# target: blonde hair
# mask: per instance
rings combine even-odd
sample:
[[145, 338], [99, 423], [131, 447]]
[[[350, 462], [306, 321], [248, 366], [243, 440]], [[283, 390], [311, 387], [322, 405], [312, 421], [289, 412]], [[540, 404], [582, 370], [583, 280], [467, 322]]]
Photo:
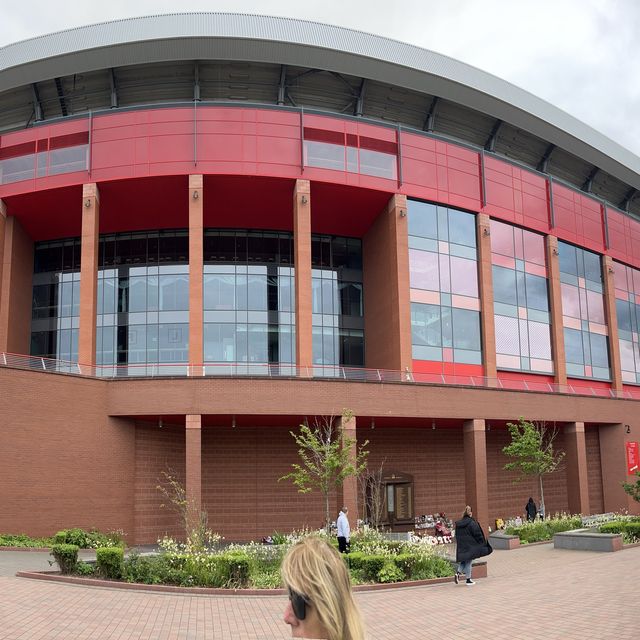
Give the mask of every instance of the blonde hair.
[[352, 595], [349, 572], [343, 560], [335, 549], [318, 537], [311, 536], [304, 539], [291, 548], [285, 556], [281, 566], [281, 573], [285, 586], [304, 596], [317, 613], [320, 622], [327, 634], [326, 640], [364, 640], [364, 626], [361, 615]]

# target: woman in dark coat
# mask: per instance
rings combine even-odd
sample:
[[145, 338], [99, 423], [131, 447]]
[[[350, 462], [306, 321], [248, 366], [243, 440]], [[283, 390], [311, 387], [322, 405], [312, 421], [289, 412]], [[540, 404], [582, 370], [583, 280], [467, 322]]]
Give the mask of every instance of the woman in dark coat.
[[525, 510], [527, 515], [527, 520], [532, 522], [535, 520], [537, 513], [537, 509], [534, 501], [531, 496], [525, 506]]
[[492, 551], [479, 524], [472, 516], [472, 510], [470, 506], [466, 506], [461, 520], [455, 522], [456, 554], [456, 561], [458, 564], [457, 572], [454, 578], [456, 585], [463, 574], [466, 578], [466, 584], [471, 585], [476, 584], [471, 578], [472, 561], [477, 558], [489, 555]]

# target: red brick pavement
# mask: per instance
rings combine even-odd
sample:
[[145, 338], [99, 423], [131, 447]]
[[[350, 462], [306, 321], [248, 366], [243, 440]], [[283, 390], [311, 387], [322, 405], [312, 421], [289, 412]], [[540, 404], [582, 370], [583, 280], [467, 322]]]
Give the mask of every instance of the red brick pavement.
[[[470, 637], [502, 637], [518, 640], [605, 639], [634, 640], [638, 638], [638, 600], [640, 568], [640, 547], [611, 554], [556, 550], [548, 544], [510, 551], [496, 551], [489, 559], [489, 577], [470, 587], [452, 584], [363, 593], [356, 595], [364, 613], [370, 640], [427, 638], [434, 635], [451, 640], [466, 640]], [[229, 597], [172, 595], [84, 587], [37, 581], [0, 575], [0, 640], [54, 640], [163, 640], [228, 639], [241, 640], [291, 637], [281, 618], [285, 602], [284, 597]]]

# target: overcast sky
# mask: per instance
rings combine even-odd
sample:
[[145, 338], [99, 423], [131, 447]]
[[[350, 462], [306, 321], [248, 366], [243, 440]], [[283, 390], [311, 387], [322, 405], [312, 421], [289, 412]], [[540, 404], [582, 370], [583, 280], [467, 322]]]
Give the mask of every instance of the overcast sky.
[[313, 20], [361, 30], [407, 42], [451, 56], [494, 74], [519, 86], [565, 110], [640, 155], [640, 0], [404, 0], [395, 6], [388, 0], [272, 0], [268, 2], [245, 0], [208, 2], [165, 0], [111, 0], [95, 3], [90, 0], [31, 0], [23, 4], [12, 0], [0, 0], [0, 47], [30, 37], [73, 27], [114, 19], [180, 11], [222, 11], [265, 14]]

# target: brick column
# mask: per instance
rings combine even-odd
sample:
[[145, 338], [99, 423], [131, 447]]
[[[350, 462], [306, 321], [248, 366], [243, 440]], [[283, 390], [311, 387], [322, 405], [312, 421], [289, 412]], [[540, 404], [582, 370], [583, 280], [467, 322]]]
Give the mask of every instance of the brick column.
[[622, 489], [621, 482], [629, 479], [626, 473], [626, 462], [624, 424], [604, 424], [599, 426], [599, 439], [601, 466], [603, 494], [603, 508], [605, 512], [611, 512], [629, 508], [632, 500]]
[[463, 427], [464, 448], [465, 494], [466, 503], [472, 507], [474, 515], [488, 536], [489, 515], [488, 508], [488, 487], [486, 453], [486, 444], [485, 421], [480, 419], [465, 420]]
[[204, 241], [203, 216], [203, 175], [190, 175], [188, 182], [189, 223], [189, 355], [190, 375], [203, 375], [205, 369], [201, 366], [204, 360], [203, 345], [203, 245]]
[[476, 217], [478, 252], [479, 282], [479, 291], [481, 316], [482, 354], [484, 374], [489, 379], [497, 379], [496, 350], [493, 290], [492, 277], [490, 226], [489, 215], [479, 213]]
[[311, 263], [311, 207], [310, 184], [309, 180], [296, 180], [293, 196], [293, 208], [295, 287], [296, 339], [296, 364], [302, 375], [312, 376], [313, 355], [312, 344], [312, 286]]
[[3, 200], [0, 199], [0, 311], [2, 308], [2, 277], [3, 269], [4, 253], [5, 231], [7, 212], [6, 206]]
[[622, 392], [623, 388], [620, 347], [619, 340], [615, 294], [614, 271], [615, 267], [613, 260], [610, 256], [603, 256], [602, 263], [604, 291], [604, 302], [605, 316], [608, 332], [611, 373], [612, 387], [616, 392]]
[[100, 206], [98, 186], [94, 183], [83, 184], [81, 247], [80, 311], [78, 345], [78, 362], [82, 365], [95, 365], [96, 359], [97, 290], [99, 219], [99, 210]]
[[566, 361], [565, 355], [561, 289], [558, 246], [558, 237], [548, 235], [546, 239], [546, 248], [551, 324], [551, 340], [554, 363], [554, 383], [563, 386], [567, 384]]
[[[336, 515], [343, 505], [349, 508], [349, 521], [352, 529], [355, 529], [357, 520], [360, 516], [358, 509], [358, 480], [356, 476], [350, 476], [344, 480], [341, 491], [337, 491], [339, 504], [336, 511]], [[357, 452], [356, 418], [352, 416], [349, 420], [345, 420], [342, 416], [338, 418], [338, 424], [341, 430], [341, 434], [343, 441], [345, 437], [351, 438], [354, 442], [350, 449], [350, 461], [355, 464]]]
[[412, 357], [408, 233], [407, 200], [403, 194], [395, 194], [390, 199], [386, 207], [378, 216], [363, 238], [363, 279], [366, 351], [366, 367], [404, 371], [412, 370]]
[[185, 443], [186, 457], [185, 461], [186, 477], [186, 482], [185, 486], [190, 528], [197, 526], [202, 508], [202, 493], [201, 478], [202, 474], [201, 463], [202, 458], [201, 441], [201, 415], [185, 415]]
[[4, 229], [4, 239], [2, 252], [2, 262], [0, 286], [0, 351], [19, 354], [30, 354], [30, 336], [32, 304], [33, 258], [33, 243], [22, 227], [17, 218], [11, 216], [5, 217], [0, 215]]
[[568, 505], [571, 513], [590, 514], [588, 478], [587, 473], [587, 459], [585, 437], [585, 428], [583, 422], [571, 423], [565, 427], [566, 473], [567, 483]]

